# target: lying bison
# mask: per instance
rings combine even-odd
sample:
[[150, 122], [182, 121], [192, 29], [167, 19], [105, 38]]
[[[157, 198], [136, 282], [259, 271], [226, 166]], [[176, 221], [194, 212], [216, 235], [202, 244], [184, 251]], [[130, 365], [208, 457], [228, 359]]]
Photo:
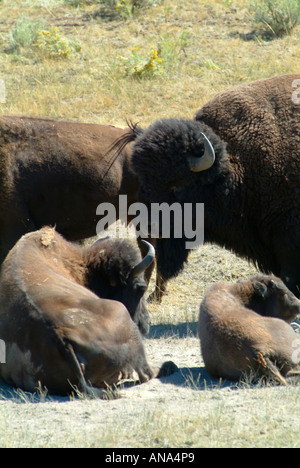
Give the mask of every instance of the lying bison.
[[[300, 104], [295, 98], [295, 86], [300, 78], [300, 74], [279, 76], [239, 86], [219, 94], [205, 105], [198, 113], [195, 120], [184, 120], [166, 119], [158, 121], [145, 130], [135, 127], [123, 138], [133, 142], [132, 166], [140, 181], [139, 200], [147, 204], [167, 202], [170, 206], [173, 202], [198, 204], [204, 202], [204, 241], [220, 245], [251, 261], [264, 272], [278, 275], [294, 293], [299, 295], [300, 277]], [[156, 245], [159, 268], [164, 281], [179, 273], [189, 255], [183, 235], [181, 239], [163, 239]]]
[[295, 345], [300, 342], [299, 337], [287, 323], [293, 320], [300, 312], [300, 302], [285, 286], [280, 279], [270, 276], [260, 276], [233, 284], [218, 283], [212, 286], [206, 294], [201, 304], [200, 309], [198, 332], [200, 339], [202, 354], [206, 368], [213, 377], [238, 380], [254, 371], [258, 377], [265, 377], [277, 383], [286, 384], [285, 377], [293, 373], [300, 373], [300, 367], [293, 358], [295, 351]]
[[143, 261], [137, 248], [130, 241], [103, 239], [84, 249], [63, 239], [54, 229], [46, 227], [39, 231], [25, 235], [10, 252], [2, 265], [0, 280], [0, 336], [6, 345], [6, 363], [0, 365], [0, 378], [10, 385], [20, 387], [27, 391], [34, 391], [39, 383], [52, 393], [67, 394], [76, 386], [83, 391], [87, 391], [92, 387], [101, 388], [116, 383], [120, 378], [129, 377], [135, 369], [142, 383], [154, 376], [154, 371], [147, 362], [140, 334], [149, 332], [149, 319], [144, 297], [147, 285], [144, 279], [144, 271], [154, 259], [154, 248], [148, 243], [149, 251]]

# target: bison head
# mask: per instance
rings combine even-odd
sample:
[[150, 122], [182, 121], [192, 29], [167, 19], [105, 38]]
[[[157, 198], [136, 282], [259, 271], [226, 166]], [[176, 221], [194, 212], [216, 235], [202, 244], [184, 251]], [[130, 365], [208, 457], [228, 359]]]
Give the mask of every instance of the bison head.
[[[172, 205], [174, 203], [192, 203], [194, 208], [196, 203], [205, 203], [222, 173], [222, 168], [226, 161], [226, 154], [225, 145], [211, 129], [202, 123], [192, 120], [164, 119], [156, 122], [144, 130], [138, 127], [131, 125], [128, 133], [119, 144], [121, 149], [124, 145], [124, 138], [127, 142], [134, 141], [132, 156], [132, 166], [140, 181], [139, 201], [147, 205], [149, 214], [148, 227], [150, 233], [153, 221], [150, 217], [151, 213], [151, 204], [155, 203]], [[165, 279], [175, 276], [180, 272], [188, 256], [186, 245], [187, 240], [184, 235], [180, 238], [175, 238], [173, 220], [170, 221], [170, 238], [159, 239], [156, 246], [157, 252], [157, 263], [161, 275]]]
[[148, 243], [148, 253], [142, 260], [139, 250], [135, 244], [127, 240], [105, 238], [97, 241], [86, 250], [88, 272], [87, 273], [88, 288], [101, 298], [106, 299], [115, 300], [123, 303], [133, 320], [138, 326], [142, 334], [146, 335], [149, 331], [150, 325], [150, 317], [146, 306], [145, 293], [147, 288], [147, 284], [144, 277], [144, 273], [154, 260], [155, 256], [155, 252], [153, 246]]
[[132, 138], [135, 142], [133, 147], [132, 164], [134, 170], [138, 176], [141, 183], [141, 202], [148, 194], [149, 202], [171, 202], [177, 199], [177, 194], [182, 190], [190, 187], [196, 182], [198, 186], [200, 174], [202, 183], [206, 184], [216, 173], [225, 150], [223, 142], [205, 125], [192, 120], [163, 119], [154, 123], [145, 130], [132, 128]]
[[253, 286], [253, 293], [249, 307], [262, 315], [274, 317], [290, 322], [294, 320], [300, 313], [300, 301], [285, 285], [279, 278], [272, 276], [263, 275], [254, 277], [251, 279]]

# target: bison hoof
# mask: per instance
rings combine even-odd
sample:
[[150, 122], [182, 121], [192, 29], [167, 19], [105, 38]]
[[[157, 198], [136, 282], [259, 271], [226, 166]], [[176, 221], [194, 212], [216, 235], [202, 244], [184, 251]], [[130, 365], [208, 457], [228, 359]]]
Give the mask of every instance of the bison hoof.
[[157, 373], [157, 378], [161, 378], [166, 377], [170, 375], [179, 371], [179, 369], [175, 363], [171, 361], [166, 361], [168, 362], [164, 362], [159, 370], [158, 375]]

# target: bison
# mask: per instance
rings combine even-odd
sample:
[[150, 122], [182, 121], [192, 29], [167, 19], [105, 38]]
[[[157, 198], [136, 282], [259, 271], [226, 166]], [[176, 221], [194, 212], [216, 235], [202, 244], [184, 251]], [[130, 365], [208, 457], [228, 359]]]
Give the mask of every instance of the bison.
[[300, 302], [286, 287], [280, 279], [272, 276], [261, 275], [233, 284], [217, 283], [210, 287], [201, 303], [199, 318], [198, 331], [203, 359], [208, 372], [214, 377], [232, 380], [238, 380], [254, 372], [259, 377], [265, 377], [280, 384], [286, 384], [286, 376], [293, 373], [300, 373], [300, 368], [293, 356], [296, 350], [295, 345], [300, 342], [299, 337], [287, 322], [291, 322], [300, 312]]
[[[111, 151], [114, 142], [126, 134], [126, 130], [113, 126], [59, 121], [43, 118], [29, 117], [1, 116], [0, 121], [0, 263], [22, 235], [39, 229], [46, 225], [51, 225], [68, 240], [76, 241], [95, 236], [97, 221], [96, 211], [99, 203], [111, 203], [116, 209], [117, 218], [119, 215], [119, 195], [127, 195], [129, 205], [138, 200], [138, 178], [133, 172], [130, 165], [131, 145], [123, 147], [116, 161]], [[146, 250], [141, 241], [137, 240], [144, 255]], [[147, 273], [147, 279], [150, 278], [154, 263]], [[129, 222], [132, 218], [128, 216], [124, 221]]]
[[121, 378], [130, 377], [134, 369], [137, 373], [140, 381], [145, 382], [156, 374], [147, 362], [140, 332], [146, 334], [149, 329], [149, 319], [144, 297], [147, 286], [144, 277], [144, 271], [154, 259], [154, 248], [148, 243], [148, 253], [143, 260], [136, 245], [128, 240], [100, 239], [90, 246], [85, 248], [67, 241], [51, 227], [45, 227], [38, 231], [24, 235], [9, 253], [2, 265], [0, 279], [0, 336], [6, 346], [6, 364], [0, 364], [0, 378], [10, 385], [19, 387], [27, 391], [33, 391], [40, 385], [47, 387], [49, 392], [62, 395], [70, 393], [75, 385], [83, 392], [93, 388], [99, 389], [117, 382]]
[[[139, 200], [149, 206], [153, 203], [190, 203], [195, 207], [197, 203], [204, 203], [204, 242], [215, 243], [254, 263], [262, 272], [280, 277], [294, 294], [299, 295], [300, 271], [300, 104], [295, 97], [295, 85], [299, 82], [300, 74], [274, 77], [235, 87], [219, 94], [202, 107], [194, 119], [165, 119], [157, 121], [144, 130], [135, 126], [122, 139], [134, 143], [132, 150], [132, 166], [140, 181]], [[164, 281], [178, 274], [184, 266], [189, 254], [184, 236], [178, 239], [174, 235], [167, 239], [160, 239], [156, 245], [158, 267]]]

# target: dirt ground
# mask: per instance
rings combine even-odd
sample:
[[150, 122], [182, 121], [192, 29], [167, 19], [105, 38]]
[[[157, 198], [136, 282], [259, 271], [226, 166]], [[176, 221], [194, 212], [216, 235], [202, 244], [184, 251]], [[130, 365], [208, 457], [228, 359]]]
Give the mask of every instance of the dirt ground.
[[31, 396], [16, 393], [9, 397], [10, 389], [6, 389], [8, 399], [0, 400], [0, 447], [74, 447], [129, 448], [150, 447], [154, 448], [177, 447], [187, 448], [206, 447], [282, 447], [299, 446], [299, 386], [294, 384], [288, 388], [272, 387], [266, 388], [212, 380], [205, 370], [199, 354], [199, 343], [195, 336], [186, 337], [148, 338], [145, 343], [149, 359], [152, 363], [158, 363], [157, 355], [163, 360], [172, 360], [178, 365], [178, 371], [169, 377], [152, 380], [142, 385], [130, 386], [120, 389], [120, 399], [105, 401], [97, 399], [44, 397], [29, 401]]

